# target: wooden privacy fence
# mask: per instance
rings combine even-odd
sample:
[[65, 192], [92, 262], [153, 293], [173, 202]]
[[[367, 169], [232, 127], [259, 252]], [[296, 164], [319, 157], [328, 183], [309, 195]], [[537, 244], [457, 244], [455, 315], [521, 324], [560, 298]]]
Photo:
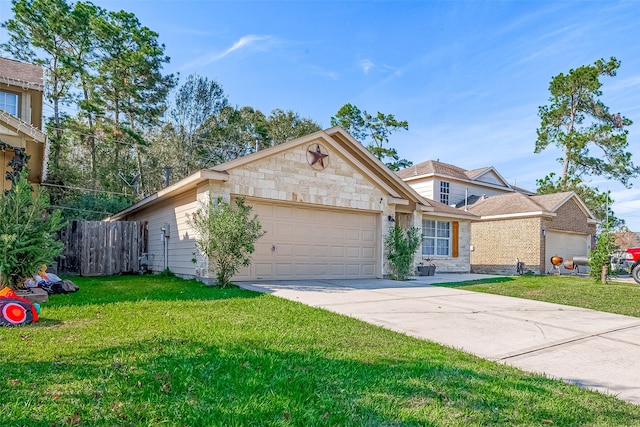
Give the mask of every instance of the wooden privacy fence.
[[139, 258], [142, 254], [147, 252], [147, 223], [135, 221], [124, 222], [79, 221], [73, 220], [59, 232], [59, 238], [66, 245], [62, 255], [58, 260], [58, 274], [78, 274], [84, 276], [98, 276], [137, 272], [139, 268]]

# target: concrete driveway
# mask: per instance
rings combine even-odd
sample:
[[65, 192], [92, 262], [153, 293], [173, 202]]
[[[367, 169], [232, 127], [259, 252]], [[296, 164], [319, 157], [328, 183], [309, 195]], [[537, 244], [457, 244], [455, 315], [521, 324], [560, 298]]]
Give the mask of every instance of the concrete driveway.
[[562, 305], [432, 286], [432, 283], [471, 280], [492, 276], [468, 274], [442, 274], [434, 277], [422, 277], [406, 282], [383, 280], [348, 280], [245, 282], [238, 283], [241, 287], [273, 295], [349, 316], [396, 331], [456, 348], [487, 359], [505, 363], [528, 371], [541, 373], [606, 393], [636, 404], [640, 404], [640, 318], [612, 314]]

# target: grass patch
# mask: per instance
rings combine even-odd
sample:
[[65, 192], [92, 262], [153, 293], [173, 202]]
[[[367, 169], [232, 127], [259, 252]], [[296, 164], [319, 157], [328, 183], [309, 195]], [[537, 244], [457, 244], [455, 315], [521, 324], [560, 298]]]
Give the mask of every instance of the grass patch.
[[640, 317], [640, 285], [634, 283], [614, 282], [603, 284], [592, 279], [572, 276], [514, 276], [465, 282], [443, 283], [435, 286], [460, 288], [466, 290], [530, 299], [555, 303], [636, 317]]
[[148, 277], [76, 278], [81, 291], [68, 295], [54, 295], [42, 308], [41, 322], [23, 327], [0, 329], [0, 426], [127, 425], [208, 426], [463, 426], [507, 425], [618, 426], [640, 425], [640, 407], [607, 396], [478, 358], [471, 355], [379, 328], [350, 318], [275, 297], [241, 290], [209, 288], [193, 280]]

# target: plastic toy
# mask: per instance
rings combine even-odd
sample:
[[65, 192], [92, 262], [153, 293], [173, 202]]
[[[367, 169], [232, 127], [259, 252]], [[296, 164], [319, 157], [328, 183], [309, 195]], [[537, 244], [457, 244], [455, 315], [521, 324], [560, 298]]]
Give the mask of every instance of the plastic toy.
[[27, 324], [38, 321], [38, 312], [35, 306], [29, 301], [16, 295], [14, 291], [7, 287], [6, 287], [0, 291], [0, 326], [9, 326]]

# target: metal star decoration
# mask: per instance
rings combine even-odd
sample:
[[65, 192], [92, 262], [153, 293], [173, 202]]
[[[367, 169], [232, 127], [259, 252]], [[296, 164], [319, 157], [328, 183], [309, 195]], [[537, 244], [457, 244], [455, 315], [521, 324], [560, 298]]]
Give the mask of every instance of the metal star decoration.
[[326, 167], [324, 159], [328, 157], [328, 154], [322, 153], [321, 148], [319, 144], [317, 144], [315, 148], [316, 149], [312, 149], [308, 150], [308, 153], [313, 157], [310, 161], [310, 165], [312, 166], [319, 165], [320, 168], [323, 169]]

